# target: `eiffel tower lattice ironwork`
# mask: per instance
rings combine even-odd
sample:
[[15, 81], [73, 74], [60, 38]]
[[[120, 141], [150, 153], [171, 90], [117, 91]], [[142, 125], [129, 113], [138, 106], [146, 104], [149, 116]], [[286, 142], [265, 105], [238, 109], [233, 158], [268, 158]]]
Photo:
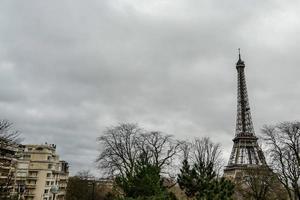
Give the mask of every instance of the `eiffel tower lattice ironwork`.
[[234, 142], [231, 154], [229, 160], [228, 164], [224, 170], [224, 176], [229, 175], [234, 176], [236, 170], [240, 170], [244, 169], [248, 167], [259, 166], [266, 166], [265, 158], [263, 153], [257, 142], [258, 139], [255, 135], [250, 109], [248, 97], [246, 83], [245, 70], [245, 65], [241, 58], [240, 51], [239, 52], [239, 59], [237, 63], [236, 63], [238, 87], [237, 109], [236, 128], [236, 132], [233, 141]]

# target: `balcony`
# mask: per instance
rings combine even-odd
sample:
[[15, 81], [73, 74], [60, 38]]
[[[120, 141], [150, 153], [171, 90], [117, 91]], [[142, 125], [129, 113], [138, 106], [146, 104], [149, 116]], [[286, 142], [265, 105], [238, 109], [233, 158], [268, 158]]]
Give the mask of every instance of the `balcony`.
[[44, 192], [43, 197], [49, 197], [49, 194], [45, 194]]
[[62, 180], [67, 180], [69, 178], [65, 176], [60, 176], [59, 179]]
[[35, 178], [36, 179], [38, 175], [39, 174], [35, 171], [29, 171], [28, 174], [28, 178], [30, 179], [34, 179]]
[[10, 169], [15, 167], [10, 164], [12, 163], [0, 163], [0, 168], [3, 169]]
[[7, 179], [7, 176], [3, 175], [0, 174], [0, 179]]
[[36, 195], [32, 192], [28, 192], [23, 195], [29, 197], [34, 197]]
[[17, 159], [12, 155], [3, 155], [5, 156], [1, 155], [0, 158], [0, 160], [5, 161], [16, 161]]
[[26, 184], [26, 188], [31, 189], [35, 189], [36, 188], [36, 184]]
[[36, 180], [38, 177], [34, 175], [29, 175], [27, 178], [27, 179]]

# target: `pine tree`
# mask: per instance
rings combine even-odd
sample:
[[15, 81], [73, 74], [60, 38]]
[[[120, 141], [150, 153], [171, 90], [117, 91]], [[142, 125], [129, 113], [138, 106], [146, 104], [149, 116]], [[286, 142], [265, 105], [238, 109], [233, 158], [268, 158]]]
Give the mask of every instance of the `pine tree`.
[[132, 175], [128, 174], [127, 176], [123, 177], [118, 177], [116, 180], [116, 184], [123, 190], [125, 198], [121, 199], [124, 200], [134, 200], [132, 199], [141, 200], [176, 200], [176, 197], [167, 191], [167, 188], [163, 185], [163, 181], [161, 175], [160, 176], [161, 171], [159, 167], [153, 165], [148, 161], [146, 157], [141, 156], [134, 169], [135, 173]]
[[196, 176], [195, 170], [191, 170], [188, 161], [185, 159], [183, 162], [182, 168], [180, 170], [181, 173], [178, 176], [178, 177], [177, 181], [181, 189], [185, 191], [185, 194], [189, 197], [194, 197], [197, 191], [197, 184], [195, 181], [195, 174]]
[[206, 164], [203, 162], [195, 163], [192, 168], [190, 166], [187, 160], [184, 160], [182, 167], [180, 171], [181, 172], [178, 176], [178, 183], [181, 189], [185, 191], [185, 194], [189, 197], [193, 197], [199, 200], [229, 200], [233, 194], [234, 190], [234, 185], [230, 181], [223, 178], [218, 179], [216, 173], [213, 168], [213, 163]]

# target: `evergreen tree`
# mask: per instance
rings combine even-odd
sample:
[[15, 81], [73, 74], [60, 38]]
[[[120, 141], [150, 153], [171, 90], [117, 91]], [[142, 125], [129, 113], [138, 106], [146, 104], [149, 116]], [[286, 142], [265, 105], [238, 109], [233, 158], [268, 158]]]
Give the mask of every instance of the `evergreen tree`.
[[189, 197], [194, 197], [197, 191], [197, 184], [194, 178], [195, 178], [195, 170], [191, 170], [188, 161], [185, 159], [183, 162], [182, 169], [181, 167], [180, 172], [182, 173], [178, 174], [178, 178], [177, 181], [181, 189], [185, 191], [185, 194]]
[[178, 183], [181, 189], [185, 191], [185, 194], [189, 197], [193, 197], [199, 200], [230, 200], [234, 192], [234, 185], [230, 181], [223, 178], [218, 179], [216, 173], [213, 168], [213, 163], [206, 164], [203, 162], [195, 163], [191, 169], [190, 165], [186, 159], [183, 161], [183, 165], [180, 171], [181, 172], [178, 176]]
[[116, 182], [117, 186], [118, 186], [123, 190], [124, 194], [126, 200], [134, 199], [141, 200], [174, 200], [177, 198], [166, 190], [168, 189], [162, 184], [164, 183], [160, 174], [161, 172], [160, 168], [156, 166], [149, 163], [146, 156], [142, 156], [137, 163], [135, 167], [135, 171], [134, 175], [127, 174], [127, 176], [123, 176], [117, 177]]

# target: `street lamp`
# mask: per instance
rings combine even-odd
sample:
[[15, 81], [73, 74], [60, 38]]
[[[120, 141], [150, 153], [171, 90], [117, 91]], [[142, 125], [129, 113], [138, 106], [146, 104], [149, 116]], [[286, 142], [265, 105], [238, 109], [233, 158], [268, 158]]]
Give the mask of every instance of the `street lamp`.
[[59, 191], [59, 189], [57, 185], [55, 185], [51, 187], [50, 190], [50, 191], [53, 195], [53, 200], [55, 200], [55, 197], [56, 195]]

